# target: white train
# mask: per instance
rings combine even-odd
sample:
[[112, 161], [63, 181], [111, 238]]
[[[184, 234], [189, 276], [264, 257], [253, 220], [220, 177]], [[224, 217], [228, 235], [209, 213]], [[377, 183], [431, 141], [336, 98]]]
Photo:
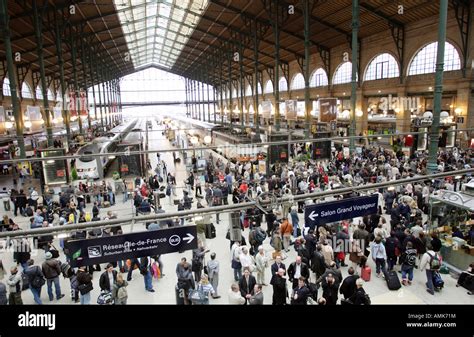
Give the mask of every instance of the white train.
[[[115, 157], [109, 153], [115, 152], [118, 145], [136, 125], [137, 118], [122, 125], [120, 125], [110, 130], [105, 137], [98, 137], [91, 142], [83, 146], [78, 150], [77, 154], [83, 156], [76, 160], [76, 168], [79, 179], [85, 179], [89, 178], [94, 179], [98, 179], [104, 176], [106, 170]], [[110, 154], [98, 157], [96, 156], [86, 156], [89, 154], [98, 154], [107, 153]]]
[[[211, 145], [218, 147], [217, 152], [229, 159], [237, 159], [246, 155], [256, 155], [257, 149], [250, 145], [251, 140], [244, 136], [239, 136], [230, 131], [230, 127], [224, 127], [220, 125], [197, 120], [181, 115], [170, 115], [163, 119], [164, 124], [168, 125], [173, 131], [175, 141], [181, 149], [192, 148], [192, 144], [189, 144], [188, 139], [193, 136], [198, 139], [198, 146]], [[204, 140], [209, 135], [211, 138], [211, 144], [206, 144]]]

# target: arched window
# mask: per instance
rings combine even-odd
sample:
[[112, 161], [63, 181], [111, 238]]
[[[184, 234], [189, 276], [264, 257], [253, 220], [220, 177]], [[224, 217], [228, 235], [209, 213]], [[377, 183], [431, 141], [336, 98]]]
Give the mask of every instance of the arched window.
[[43, 98], [42, 89], [40, 85], [38, 85], [36, 89], [36, 99], [38, 100], [42, 100]]
[[250, 85], [251, 84], [249, 84], [246, 89], [246, 96], [252, 96], [252, 89]]
[[[437, 41], [427, 45], [417, 52], [415, 56], [412, 60], [408, 68], [408, 75], [415, 75], [431, 73], [435, 72], [437, 52]], [[453, 45], [446, 41], [445, 49], [444, 62], [444, 71], [450, 71], [457, 70], [461, 68], [461, 62], [459, 54], [457, 50]]]
[[6, 96], [11, 96], [10, 83], [9, 79], [7, 75], [6, 74], [3, 83], [3, 95]]
[[[62, 98], [61, 89], [59, 89], [56, 94], [57, 100], [57, 101], [61, 101], [63, 100]], [[89, 88], [88, 91], [88, 96], [93, 97], [92, 92], [92, 88]], [[90, 97], [90, 101], [93, 101], [92, 97], [91, 99]]]
[[237, 89], [235, 88], [233, 88], [232, 95], [233, 99], [234, 98], [238, 97]]
[[279, 81], [279, 91], [281, 92], [288, 91], [288, 86], [287, 81], [285, 77], [281, 77]]
[[258, 83], [257, 86], [257, 92], [260, 96], [262, 93], [262, 88], [260, 83]]
[[31, 89], [27, 83], [25, 82], [23, 82], [22, 86], [21, 93], [22, 98], [27, 98], [32, 99], [33, 97], [33, 95]]
[[264, 93], [268, 94], [269, 93], [273, 93], [273, 84], [271, 80], [268, 80], [265, 85], [265, 89]]
[[350, 83], [352, 78], [352, 63], [348, 61], [343, 63], [339, 65], [335, 72], [333, 80], [333, 84], [339, 84]]
[[319, 68], [315, 71], [314, 71], [310, 78], [310, 87], [316, 87], [327, 86], [328, 84], [328, 78], [326, 73], [324, 69], [323, 68]]
[[294, 76], [290, 86], [291, 90], [298, 90], [303, 89], [305, 88], [304, 77], [301, 73], [299, 73]]
[[368, 66], [365, 74], [364, 81], [377, 80], [381, 79], [399, 77], [399, 70], [398, 63], [392, 55], [388, 53], [384, 53], [377, 56], [370, 62]]

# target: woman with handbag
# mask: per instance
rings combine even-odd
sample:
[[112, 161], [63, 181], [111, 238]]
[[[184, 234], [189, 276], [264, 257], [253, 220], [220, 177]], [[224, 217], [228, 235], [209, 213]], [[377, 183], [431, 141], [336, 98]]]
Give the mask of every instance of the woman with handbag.
[[215, 294], [214, 288], [212, 286], [209, 282], [207, 274], [203, 274], [200, 281], [197, 286], [195, 290], [190, 290], [189, 295], [189, 299], [192, 303], [194, 305], [205, 305], [209, 304], [209, 295], [210, 295], [214, 296]]
[[91, 297], [89, 293], [93, 290], [92, 277], [89, 273], [86, 272], [86, 267], [84, 267], [84, 266], [79, 268], [77, 276], [78, 288], [78, 289], [80, 293], [80, 301], [81, 305], [86, 305], [90, 304]]

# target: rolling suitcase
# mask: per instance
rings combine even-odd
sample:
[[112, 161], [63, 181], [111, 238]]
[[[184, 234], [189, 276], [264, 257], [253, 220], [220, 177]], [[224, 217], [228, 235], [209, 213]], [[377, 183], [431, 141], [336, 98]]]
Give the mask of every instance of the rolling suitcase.
[[384, 274], [387, 284], [389, 290], [397, 290], [401, 288], [401, 284], [396, 271], [389, 271]]
[[371, 268], [369, 266], [365, 266], [361, 271], [361, 278], [366, 282], [370, 281], [371, 275]]
[[31, 207], [27, 207], [25, 213], [27, 214], [25, 215], [29, 217], [33, 216], [34, 213], [32, 208]]
[[470, 293], [474, 292], [474, 275], [466, 271], [463, 271], [460, 276], [456, 285], [457, 287], [461, 286], [468, 290]]
[[206, 239], [212, 239], [216, 237], [216, 230], [214, 224], [211, 223], [206, 225], [206, 230], [205, 235]]

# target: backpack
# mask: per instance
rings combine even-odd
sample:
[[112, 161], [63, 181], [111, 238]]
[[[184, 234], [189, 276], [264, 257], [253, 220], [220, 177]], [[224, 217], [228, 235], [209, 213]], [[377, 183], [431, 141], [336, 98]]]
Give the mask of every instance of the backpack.
[[407, 254], [406, 252], [404, 253], [403, 254], [403, 260], [402, 258], [403, 263], [404, 263], [410, 266], [415, 266], [416, 262], [416, 254]]
[[364, 300], [364, 305], [371, 305], [371, 300], [368, 294], [364, 294], [364, 298], [365, 302]]
[[114, 301], [111, 292], [103, 291], [102, 291], [98, 297], [97, 302], [97, 304], [102, 305], [109, 305], [114, 304]]
[[126, 288], [123, 286], [122, 286], [118, 288], [117, 293], [117, 298], [119, 299], [123, 299], [128, 297], [128, 294]]
[[256, 240], [258, 244], [260, 244], [264, 241], [266, 237], [266, 233], [262, 230], [256, 230], [254, 234], [255, 240]]
[[427, 254], [429, 255], [430, 259], [430, 269], [433, 270], [439, 270], [441, 266], [441, 263], [438, 255], [435, 252], [434, 256], [428, 253]]

